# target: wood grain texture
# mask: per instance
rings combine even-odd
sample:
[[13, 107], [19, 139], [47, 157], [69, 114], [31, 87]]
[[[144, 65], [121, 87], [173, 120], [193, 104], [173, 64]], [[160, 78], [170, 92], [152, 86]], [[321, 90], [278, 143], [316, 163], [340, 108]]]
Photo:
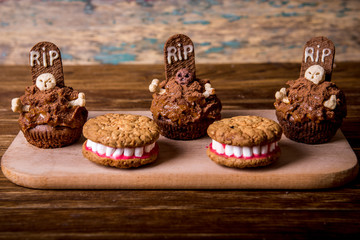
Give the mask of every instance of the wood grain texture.
[[301, 62], [303, 46], [310, 38], [321, 35], [326, 36], [336, 44], [336, 61], [360, 61], [359, 22], [360, 1], [354, 0], [334, 0], [316, 1], [298, 0], [291, 1], [269, 0], [245, 1], [217, 0], [156, 1], [152, 0], [105, 1], [95, 0], [19, 1], [1, 0], [0, 5], [0, 64], [17, 65], [27, 65], [28, 52], [35, 43], [42, 41], [51, 41], [61, 48], [64, 64], [106, 64], [133, 63], [163, 63], [163, 47], [167, 39], [174, 34], [181, 33], [188, 35], [194, 42], [198, 63]]
[[[360, 236], [360, 177], [343, 187], [329, 190], [298, 191], [274, 190], [181, 191], [163, 190], [159, 191], [131, 190], [74, 191], [64, 190], [35, 190], [19, 187], [11, 183], [0, 172], [0, 239], [117, 239], [121, 238], [130, 239], [237, 239], [241, 238], [254, 239], [308, 239], [312, 237], [332, 239], [354, 239]], [[164, 79], [164, 65], [128, 65], [106, 66], [64, 66], [65, 84], [86, 92], [88, 110], [107, 110], [146, 109], [150, 108], [151, 96], [147, 88], [153, 77]], [[275, 91], [284, 86], [286, 81], [299, 77], [300, 64], [279, 64], [251, 64], [197, 65], [198, 77], [210, 79], [226, 109], [272, 109]], [[17, 114], [10, 111], [10, 100], [23, 94], [24, 88], [31, 83], [30, 66], [0, 66], [0, 155], [1, 157], [18, 132]], [[359, 159], [360, 153], [360, 86], [358, 80], [360, 73], [359, 62], [352, 63], [338, 63], [334, 71], [332, 80], [346, 92], [349, 113], [341, 128]]]

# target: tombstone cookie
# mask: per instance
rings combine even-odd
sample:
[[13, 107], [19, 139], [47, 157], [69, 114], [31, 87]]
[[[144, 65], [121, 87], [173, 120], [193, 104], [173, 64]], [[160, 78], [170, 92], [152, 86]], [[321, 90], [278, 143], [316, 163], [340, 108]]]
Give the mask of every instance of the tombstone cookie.
[[308, 68], [312, 66], [317, 65], [321, 66], [324, 70], [323, 76], [326, 81], [331, 81], [331, 77], [333, 69], [333, 65], [335, 53], [335, 47], [332, 41], [325, 37], [315, 37], [308, 41], [305, 45], [303, 53], [303, 57], [300, 74], [300, 78], [305, 76], [305, 73]]
[[205, 135], [208, 126], [216, 120], [221, 118], [220, 112], [222, 107], [220, 101], [217, 97], [214, 90], [208, 80], [200, 79], [196, 77], [195, 60], [195, 52], [194, 45], [190, 38], [180, 33], [169, 38], [164, 47], [165, 72], [166, 78], [162, 83], [158, 79], [154, 79], [149, 86], [149, 90], [154, 93], [151, 108], [154, 120], [160, 128], [161, 134], [168, 138], [175, 139], [187, 140], [199, 138]]
[[32, 85], [25, 89], [25, 94], [18, 98], [12, 99], [12, 111], [20, 113], [19, 121], [20, 128], [28, 142], [33, 145], [42, 148], [54, 148], [61, 147], [72, 144], [80, 138], [83, 126], [87, 119], [88, 112], [85, 107], [85, 94], [74, 90], [70, 87], [65, 86], [60, 50], [55, 44], [48, 42], [40, 42], [33, 47], [30, 51], [29, 59], [31, 68], [32, 78]]
[[275, 95], [276, 100], [274, 104], [277, 118], [283, 129], [285, 136], [295, 141], [311, 144], [315, 144], [328, 142], [336, 133], [342, 122], [347, 112], [345, 94], [332, 82], [330, 82], [332, 73], [335, 50], [334, 44], [328, 39], [324, 37], [315, 37], [306, 43], [304, 48], [302, 65], [299, 79], [287, 81], [289, 88], [281, 88]]

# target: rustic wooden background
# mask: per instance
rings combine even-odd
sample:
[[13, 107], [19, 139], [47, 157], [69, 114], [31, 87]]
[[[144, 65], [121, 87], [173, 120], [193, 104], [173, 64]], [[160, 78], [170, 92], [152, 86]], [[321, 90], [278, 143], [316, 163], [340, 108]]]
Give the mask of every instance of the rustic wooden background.
[[[176, 0], [164, 1], [140, 0], [113, 1], [87, 0], [36, 0], [20, 1], [0, 0], [0, 158], [4, 153], [19, 131], [17, 121], [18, 115], [10, 110], [11, 99], [20, 96], [31, 82], [28, 54], [33, 45], [44, 40], [53, 42], [61, 48], [64, 64], [65, 84], [85, 92], [88, 110], [104, 110], [149, 109], [152, 97], [147, 88], [152, 78], [164, 79], [162, 48], [167, 38], [176, 33], [184, 33], [191, 37], [195, 44], [197, 65], [198, 77], [210, 79], [225, 109], [273, 109], [274, 93], [284, 85], [287, 80], [294, 79], [299, 75], [303, 44], [313, 36], [325, 35], [335, 43], [337, 65], [332, 80], [347, 94], [348, 114], [341, 128], [359, 160], [360, 152], [360, 87], [358, 79], [360, 75], [360, 0], [293, 0], [238, 0]], [[226, 239], [244, 238], [251, 239], [298, 239], [321, 238], [332, 239], [351, 238], [358, 239], [360, 232], [360, 177], [342, 188], [305, 191], [282, 190], [176, 191], [169, 190], [157, 191], [98, 191], [36, 190], [19, 187], [8, 181], [0, 170], [0, 239], [179, 239]], [[73, 65], [93, 65], [98, 66], [68, 66]], [[117, 66], [99, 64], [122, 64]]]
[[20, 1], [0, 0], [0, 64], [11, 65], [27, 65], [28, 53], [31, 47], [39, 41], [52, 41], [61, 48], [64, 65], [139, 63], [143, 64], [154, 63], [163, 63], [162, 51], [164, 43], [169, 36], [176, 33], [183, 33], [189, 35], [196, 45], [196, 63], [246, 63], [291, 62], [300, 63], [303, 46], [307, 40], [314, 36], [324, 35], [332, 39], [336, 46], [336, 62], [360, 61], [360, 0], [330, 0], [320, 1], [296, 0], [292, 1], [284, 0], [259, 0], [253, 1], [207, 0], [161, 1], [145, 0], [109, 1], [92, 0], [66, 0]]

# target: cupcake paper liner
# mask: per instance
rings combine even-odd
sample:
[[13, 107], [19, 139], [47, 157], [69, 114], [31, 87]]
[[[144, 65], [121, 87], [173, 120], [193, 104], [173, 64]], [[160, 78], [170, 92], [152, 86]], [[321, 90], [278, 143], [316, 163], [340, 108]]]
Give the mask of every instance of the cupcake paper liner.
[[336, 133], [342, 123], [342, 119], [335, 122], [327, 121], [322, 121], [318, 123], [310, 121], [306, 122], [294, 122], [287, 120], [283, 118], [278, 114], [276, 114], [279, 122], [283, 129], [284, 135], [288, 138], [295, 141], [303, 143], [312, 144], [319, 144], [328, 142]]
[[49, 126], [45, 129], [40, 130], [35, 128], [27, 130], [28, 131], [23, 132], [25, 137], [29, 143], [37, 147], [42, 148], [57, 148], [72, 144], [80, 138], [82, 132], [82, 128], [70, 128], [66, 127], [57, 129]]
[[180, 126], [172, 122], [164, 120], [154, 119], [155, 123], [156, 122], [160, 129], [161, 134], [166, 137], [171, 139], [180, 140], [190, 140], [199, 138], [205, 136], [207, 133], [207, 129], [210, 124], [214, 122], [214, 120], [212, 119], [207, 119], [200, 122], [192, 123]]

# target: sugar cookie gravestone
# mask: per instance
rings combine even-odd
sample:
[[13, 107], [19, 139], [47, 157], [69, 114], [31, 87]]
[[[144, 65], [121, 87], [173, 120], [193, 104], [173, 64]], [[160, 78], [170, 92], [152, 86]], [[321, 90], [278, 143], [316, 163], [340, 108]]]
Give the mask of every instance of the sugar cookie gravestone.
[[324, 68], [325, 74], [325, 81], [331, 81], [331, 77], [333, 69], [333, 65], [335, 53], [335, 47], [332, 41], [325, 37], [321, 36], [322, 37], [315, 37], [311, 39], [305, 44], [304, 48], [303, 57], [300, 74], [300, 77], [304, 77], [307, 69], [313, 65], [319, 65]]
[[169, 38], [166, 43], [164, 47], [164, 53], [166, 81], [168, 81], [171, 77], [175, 76], [178, 71], [182, 69], [186, 69], [192, 74], [192, 78], [196, 80], [195, 56], [194, 44], [188, 36], [181, 34], [176, 34]]

